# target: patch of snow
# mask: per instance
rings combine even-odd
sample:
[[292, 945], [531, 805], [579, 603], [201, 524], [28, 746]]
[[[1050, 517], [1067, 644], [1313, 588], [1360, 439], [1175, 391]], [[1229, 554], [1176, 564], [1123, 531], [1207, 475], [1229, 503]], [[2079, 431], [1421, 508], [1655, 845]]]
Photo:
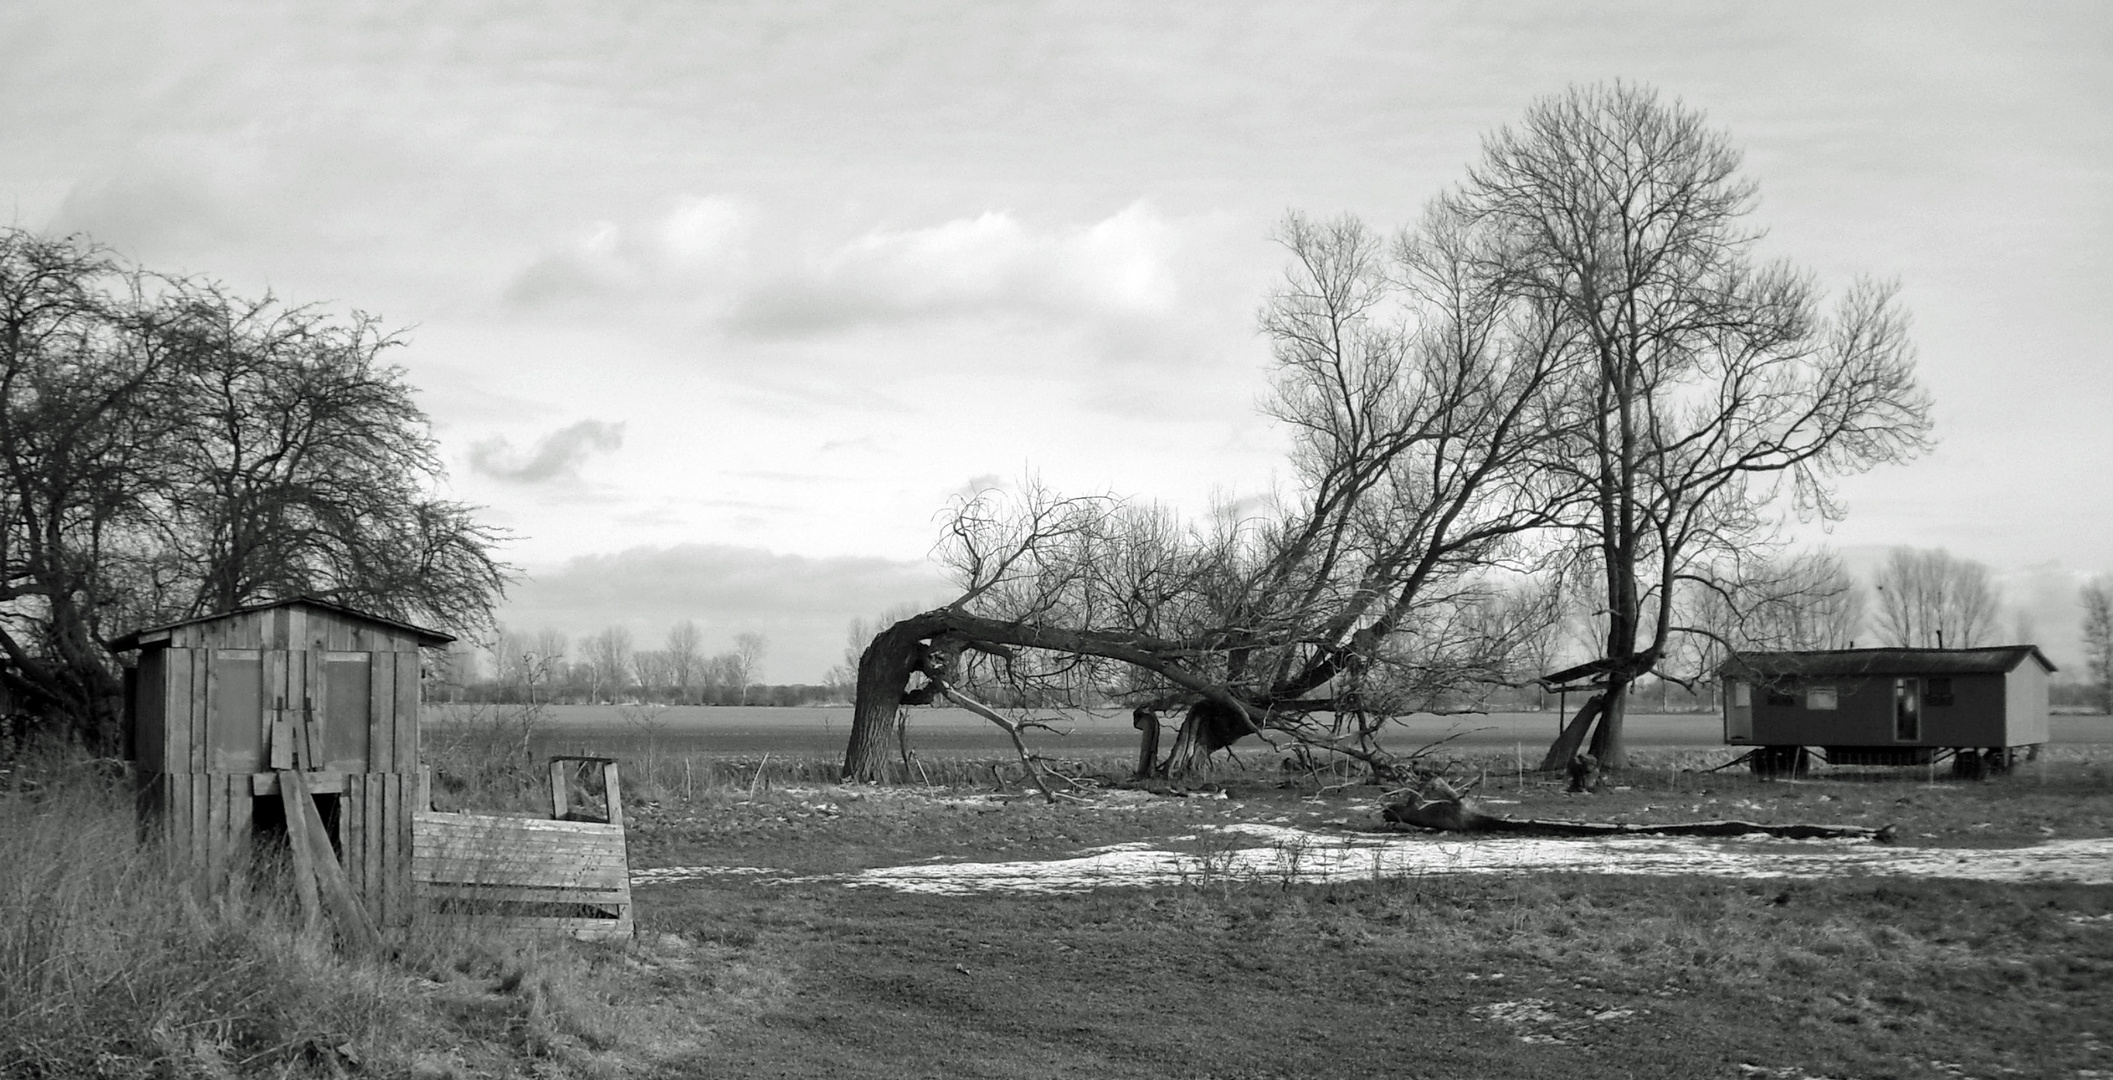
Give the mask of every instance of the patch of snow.
[[[1652, 837], [1462, 839], [1428, 834], [1318, 833], [1282, 825], [1239, 823], [1213, 830], [1222, 836], [1259, 840], [1257, 844], [1201, 853], [1167, 850], [1148, 842], [1116, 843], [1064, 858], [997, 862], [925, 863], [803, 877], [765, 868], [726, 866], [670, 867], [634, 870], [634, 885], [660, 884], [718, 876], [780, 876], [780, 881], [817, 881], [939, 895], [967, 895], [1010, 892], [1054, 894], [1113, 888], [1242, 881], [1303, 884], [1464, 874], [1510, 874], [1540, 872], [1804, 879], [1854, 876], [1932, 878], [2004, 882], [2113, 883], [2113, 838], [2075, 839], [2011, 849], [1955, 849], [1888, 846], [1860, 840], [1782, 840], [1759, 836], [1732, 838]], [[1198, 840], [1193, 834], [1159, 843]]]

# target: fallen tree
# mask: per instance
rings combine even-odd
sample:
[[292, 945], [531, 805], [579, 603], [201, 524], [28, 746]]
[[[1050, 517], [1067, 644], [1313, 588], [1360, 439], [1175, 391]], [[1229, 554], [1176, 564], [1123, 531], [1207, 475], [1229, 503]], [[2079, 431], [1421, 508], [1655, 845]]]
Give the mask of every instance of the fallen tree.
[[1191, 524], [1162, 508], [1103, 496], [1061, 497], [1030, 483], [1012, 494], [988, 489], [955, 502], [938, 548], [962, 591], [951, 604], [899, 620], [875, 636], [858, 659], [853, 725], [842, 772], [849, 779], [879, 779], [903, 707], [945, 698], [942, 687], [991, 687], [982, 700], [1043, 703], [1087, 700], [1186, 713], [1168, 759], [1151, 770], [1182, 772], [1248, 735], [1285, 739], [1386, 772], [1397, 764], [1376, 738], [1386, 720], [1477, 684], [1514, 680], [1509, 651], [1550, 614], [1533, 590], [1506, 587], [1532, 569], [1537, 549], [1530, 541], [1568, 496], [1543, 490], [1530, 463], [1553, 437], [1543, 399], [1571, 358], [1541, 339], [1550, 327], [1493, 280], [1463, 288], [1469, 266], [1492, 257], [1468, 239], [1462, 223], [1439, 214], [1389, 245], [1354, 219], [1318, 223], [1292, 215], [1278, 237], [1294, 257], [1289, 275], [1262, 312], [1277, 364], [1267, 411], [1291, 431], [1293, 481], [1282, 496]]

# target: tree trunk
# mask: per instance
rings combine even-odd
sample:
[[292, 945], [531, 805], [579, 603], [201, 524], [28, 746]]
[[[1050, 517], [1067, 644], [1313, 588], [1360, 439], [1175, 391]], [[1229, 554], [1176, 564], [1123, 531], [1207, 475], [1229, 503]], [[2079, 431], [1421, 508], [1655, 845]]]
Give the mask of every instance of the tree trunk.
[[1624, 731], [1625, 708], [1631, 683], [1629, 676], [1618, 672], [1610, 673], [1601, 716], [1591, 741], [1590, 752], [1598, 761], [1602, 770], [1618, 770], [1626, 767], [1626, 743]]
[[874, 638], [860, 657], [854, 700], [854, 717], [841, 776], [847, 781], [874, 781], [884, 779], [891, 735], [895, 735], [906, 684], [923, 651], [921, 627], [912, 619], [892, 625]]

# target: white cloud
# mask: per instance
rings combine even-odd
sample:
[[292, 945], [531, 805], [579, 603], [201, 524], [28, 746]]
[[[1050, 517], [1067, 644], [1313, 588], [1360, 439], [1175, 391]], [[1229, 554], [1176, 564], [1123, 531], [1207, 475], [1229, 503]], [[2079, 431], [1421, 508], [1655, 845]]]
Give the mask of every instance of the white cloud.
[[1183, 256], [1185, 226], [1139, 202], [1098, 222], [1035, 228], [1007, 212], [991, 211], [912, 229], [875, 228], [847, 239], [805, 245], [785, 227], [767, 231], [749, 208], [729, 198], [689, 198], [658, 217], [630, 222], [601, 221], [520, 270], [506, 288], [506, 299], [520, 306], [674, 304], [744, 334], [767, 337], [824, 334], [857, 327], [981, 316], [1014, 317], [1088, 325], [1167, 318], [1181, 297], [1176, 268]]
[[589, 456], [598, 451], [612, 451], [622, 447], [624, 424], [587, 419], [541, 436], [525, 454], [516, 450], [505, 436], [494, 436], [477, 442], [471, 446], [470, 463], [474, 471], [498, 480], [526, 484], [576, 480], [580, 469]]
[[553, 307], [587, 299], [600, 303], [674, 299], [705, 302], [734, 288], [748, 261], [750, 212], [742, 203], [723, 197], [686, 197], [657, 219], [627, 223], [604, 221], [591, 225], [566, 244], [535, 259], [515, 276], [504, 291], [507, 301], [526, 307]]
[[823, 332], [856, 325], [978, 315], [1025, 315], [1065, 320], [1163, 316], [1173, 308], [1179, 295], [1174, 267], [1181, 245], [1181, 228], [1140, 202], [1094, 224], [1037, 230], [1004, 212], [987, 212], [913, 230], [874, 230], [841, 245], [811, 264], [795, 267], [745, 297], [732, 316], [740, 328], [763, 334]]

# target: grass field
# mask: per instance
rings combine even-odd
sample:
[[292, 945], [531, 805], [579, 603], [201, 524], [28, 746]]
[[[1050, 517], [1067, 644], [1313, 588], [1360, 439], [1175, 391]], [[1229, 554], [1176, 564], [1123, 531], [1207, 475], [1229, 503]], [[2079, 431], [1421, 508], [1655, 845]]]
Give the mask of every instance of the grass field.
[[[1229, 772], [1208, 791], [1110, 807], [964, 799], [951, 792], [766, 786], [644, 808], [633, 858], [639, 866], [709, 862], [782, 871], [639, 889], [647, 931], [708, 943], [782, 973], [787, 982], [756, 1016], [717, 1028], [697, 1067], [757, 1076], [1264, 1077], [1290, 1076], [1489, 1077], [2087, 1077], [2113, 1070], [2113, 887], [1944, 881], [1640, 879], [1616, 874], [1414, 878], [1308, 886], [1206, 873], [1171, 888], [957, 898], [844, 887], [799, 876], [929, 861], [1054, 858], [1110, 844], [1180, 837], [1203, 855], [1239, 842], [1222, 828], [1242, 821], [1372, 827], [1375, 790], [1285, 787]], [[1644, 820], [1737, 815], [1768, 821], [1895, 822], [1913, 845], [1990, 846], [2113, 834], [2113, 771], [2075, 753], [2051, 758], [2049, 772], [1975, 784], [1867, 774], [1792, 784], [1682, 771], [1676, 754], [1625, 777], [1627, 790], [1573, 797], [1550, 780], [1489, 770], [1483, 789], [1508, 814]]]
[[[837, 786], [837, 744], [797, 751], [728, 749], [727, 724], [692, 734], [644, 723], [578, 728], [493, 715], [428, 729], [428, 760], [474, 782], [457, 796], [485, 804], [536, 804], [534, 757], [556, 749], [614, 749], [625, 761], [633, 868], [713, 866], [730, 872], [636, 887], [639, 940], [627, 946], [532, 944], [485, 936], [416, 942], [387, 964], [352, 963], [316, 949], [265, 884], [234, 902], [201, 905], [158, 877], [153, 850], [135, 845], [120, 791], [55, 778], [0, 795], [0, 1074], [11, 1076], [326, 1076], [1271, 1077], [2113, 1077], [2113, 885], [1883, 878], [1662, 878], [1619, 873], [1417, 874], [1306, 885], [1286, 875], [1229, 873], [1261, 825], [1356, 837], [1378, 828], [1379, 788], [1281, 770], [1264, 755], [1152, 793], [1114, 787], [1135, 748], [1125, 720], [1106, 751], [1072, 755], [1084, 799], [1049, 805], [1029, 795], [1006, 756], [924, 750], [905, 784]], [[1936, 852], [2113, 836], [2113, 752], [2060, 746], [2016, 774], [1973, 784], [1922, 771], [1827, 770], [1796, 784], [1705, 770], [1733, 756], [1722, 746], [1650, 747], [1600, 795], [1567, 795], [1555, 779], [1521, 771], [1513, 747], [1450, 744], [1432, 758], [1498, 814], [1630, 821], [1719, 818], [1897, 826], [1903, 844]], [[845, 875], [874, 868], [1062, 859], [1117, 844], [1181, 850], [1193, 870], [1160, 887], [957, 896], [852, 886]]]

